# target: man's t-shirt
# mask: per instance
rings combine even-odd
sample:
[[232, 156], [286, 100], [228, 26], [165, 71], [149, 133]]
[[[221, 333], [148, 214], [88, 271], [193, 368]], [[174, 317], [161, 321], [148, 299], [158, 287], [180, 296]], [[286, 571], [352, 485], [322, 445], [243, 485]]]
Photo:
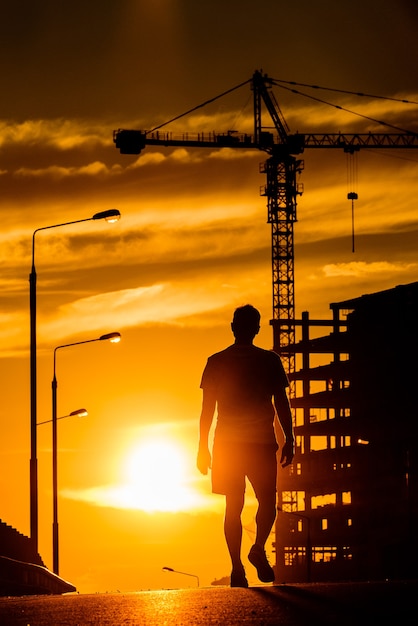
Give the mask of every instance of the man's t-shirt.
[[272, 402], [272, 396], [287, 387], [289, 383], [280, 358], [276, 353], [250, 345], [234, 344], [224, 350], [209, 357], [202, 377], [201, 388], [215, 392], [217, 403], [217, 422], [215, 435], [218, 440], [229, 442], [268, 444], [275, 443], [274, 424], [275, 411]]

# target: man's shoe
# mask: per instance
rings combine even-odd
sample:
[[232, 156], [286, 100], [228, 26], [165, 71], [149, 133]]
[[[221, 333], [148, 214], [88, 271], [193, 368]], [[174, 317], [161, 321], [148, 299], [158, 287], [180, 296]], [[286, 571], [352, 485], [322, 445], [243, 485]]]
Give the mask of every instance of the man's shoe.
[[237, 587], [248, 588], [248, 582], [246, 577], [244, 568], [236, 570], [232, 570], [230, 578], [230, 586], [233, 587]]
[[274, 582], [275, 578], [274, 570], [271, 566], [268, 561], [264, 550], [260, 545], [254, 544], [251, 549], [248, 555], [248, 559], [254, 566], [257, 570], [258, 578], [263, 582], [267, 583]]

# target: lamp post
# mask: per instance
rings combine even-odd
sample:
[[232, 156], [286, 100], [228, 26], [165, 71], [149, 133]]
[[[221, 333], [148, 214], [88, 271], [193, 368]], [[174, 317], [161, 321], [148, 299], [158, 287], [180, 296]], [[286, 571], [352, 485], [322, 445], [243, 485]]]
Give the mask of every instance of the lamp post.
[[59, 418], [57, 416], [57, 392], [56, 363], [56, 354], [59, 349], [100, 341], [108, 340], [112, 343], [120, 342], [121, 336], [119, 332], [113, 332], [102, 335], [98, 338], [76, 342], [58, 346], [54, 349], [53, 368], [52, 393], [52, 438], [53, 484], [53, 572], [58, 575], [59, 573], [59, 538], [58, 515], [58, 490], [57, 453], [57, 422]]
[[[58, 487], [57, 482], [57, 438], [56, 429], [53, 428], [52, 457], [53, 455], [53, 506], [54, 516], [57, 515]], [[69, 417], [76, 416], [83, 417], [88, 415], [86, 408], [81, 408], [61, 417], [57, 417], [55, 421]], [[37, 426], [53, 422], [52, 423], [54, 426], [54, 420], [45, 420], [47, 421], [38, 422]], [[58, 560], [57, 562], [57, 569], [58, 567]], [[58, 571], [54, 573], [58, 573]]]
[[168, 567], [166, 566], [161, 569], [164, 571], [166, 571], [174, 573], [178, 573], [184, 575], [193, 577], [197, 579], [197, 584], [198, 588], [200, 585], [199, 581], [199, 577], [196, 575], [180, 571], [178, 571], [170, 567]]
[[31, 445], [30, 468], [30, 536], [36, 553], [38, 550], [38, 494], [37, 449], [37, 363], [36, 343], [37, 341], [36, 334], [36, 286], [35, 251], [35, 236], [39, 231], [78, 223], [87, 221], [104, 219], [111, 223], [117, 221], [120, 217], [120, 213], [116, 208], [94, 214], [92, 217], [43, 227], [37, 229], [33, 232], [32, 241], [32, 263], [31, 272], [29, 277], [30, 289], [30, 431]]

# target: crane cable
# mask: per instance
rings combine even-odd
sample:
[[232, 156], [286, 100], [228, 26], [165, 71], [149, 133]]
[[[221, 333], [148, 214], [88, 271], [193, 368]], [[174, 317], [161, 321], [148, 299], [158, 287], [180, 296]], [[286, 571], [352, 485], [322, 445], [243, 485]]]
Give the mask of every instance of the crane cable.
[[145, 134], [151, 133], [191, 113], [198, 109], [203, 107], [230, 93], [251, 82], [251, 78], [212, 98], [206, 101], [171, 119], [161, 124], [146, 132]]
[[287, 81], [279, 79], [273, 79], [278, 83], [285, 83], [291, 85], [311, 88], [314, 89], [329, 91], [370, 98], [387, 100], [409, 104], [418, 105], [418, 102], [409, 100], [386, 96], [377, 95], [340, 89], [307, 84], [303, 83], [299, 83], [294, 81]]
[[274, 84], [280, 88], [284, 89], [291, 92], [305, 97], [315, 101], [335, 108], [368, 120], [376, 123], [402, 132], [411, 135], [417, 135], [417, 133], [400, 127], [389, 123], [357, 112], [342, 106], [327, 101], [316, 97], [285, 86], [274, 82]]
[[358, 176], [358, 150], [354, 151], [347, 151], [347, 199], [351, 201], [351, 230], [352, 250], [353, 254], [355, 251], [355, 239], [354, 216], [354, 203], [358, 198], [357, 188]]

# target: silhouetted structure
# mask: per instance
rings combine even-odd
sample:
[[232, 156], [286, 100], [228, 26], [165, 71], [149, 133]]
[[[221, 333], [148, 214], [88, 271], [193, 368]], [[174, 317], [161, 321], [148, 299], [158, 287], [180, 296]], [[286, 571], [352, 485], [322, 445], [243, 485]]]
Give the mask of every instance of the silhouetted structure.
[[28, 537], [24, 535], [11, 526], [0, 520], [0, 556], [6, 557], [30, 563], [44, 566], [41, 556], [34, 549], [33, 541]]
[[[276, 581], [301, 581], [402, 578], [415, 577], [418, 552], [416, 530], [418, 524], [417, 443], [418, 429], [416, 400], [418, 337], [417, 321], [418, 301], [418, 282], [331, 305], [332, 320], [310, 320], [308, 313], [304, 313], [301, 320], [273, 320], [276, 352], [289, 354], [296, 359], [296, 371], [288, 376], [292, 381], [291, 405], [295, 410], [296, 453], [290, 472], [280, 472], [279, 511], [276, 522]], [[301, 340], [281, 348], [277, 341], [282, 323], [294, 324]], [[320, 336], [326, 326], [331, 329], [328, 335]]]
[[14, 528], [0, 520], [0, 596], [16, 596], [40, 594], [61, 594], [76, 591], [74, 586], [48, 570], [45, 566], [40, 555], [35, 550], [33, 540], [19, 532]]

